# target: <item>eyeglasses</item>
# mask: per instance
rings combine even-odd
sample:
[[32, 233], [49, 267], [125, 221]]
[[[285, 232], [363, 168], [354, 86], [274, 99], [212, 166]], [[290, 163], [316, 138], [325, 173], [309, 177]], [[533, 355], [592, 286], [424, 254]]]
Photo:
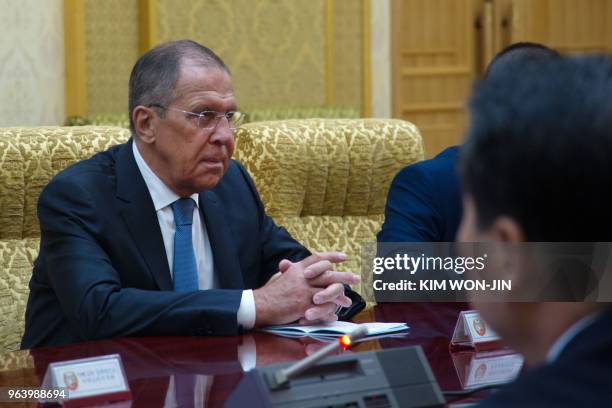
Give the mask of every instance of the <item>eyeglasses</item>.
[[237, 130], [245, 121], [247, 115], [239, 111], [230, 111], [223, 113], [215, 111], [209, 110], [198, 113], [188, 111], [176, 108], [172, 108], [158, 104], [152, 104], [148, 107], [155, 107], [167, 110], [181, 112], [192, 116], [197, 119], [197, 127], [202, 129], [209, 130], [215, 129], [222, 118], [224, 117], [227, 119], [230, 130]]

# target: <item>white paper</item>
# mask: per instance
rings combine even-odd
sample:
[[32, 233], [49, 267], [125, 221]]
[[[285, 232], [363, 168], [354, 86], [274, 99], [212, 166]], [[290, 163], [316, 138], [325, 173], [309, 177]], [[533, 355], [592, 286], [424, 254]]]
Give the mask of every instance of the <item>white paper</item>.
[[279, 335], [291, 337], [300, 337], [304, 336], [319, 337], [336, 337], [350, 333], [360, 326], [365, 326], [367, 329], [367, 337], [376, 336], [408, 331], [409, 326], [405, 323], [367, 323], [359, 324], [348, 322], [339, 321], [337, 322], [324, 323], [315, 325], [301, 325], [297, 324], [269, 326], [260, 330]]

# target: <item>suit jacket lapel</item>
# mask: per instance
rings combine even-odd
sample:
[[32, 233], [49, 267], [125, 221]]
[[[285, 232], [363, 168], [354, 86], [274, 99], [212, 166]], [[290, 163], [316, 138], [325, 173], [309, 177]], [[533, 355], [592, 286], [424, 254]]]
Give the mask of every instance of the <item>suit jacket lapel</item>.
[[238, 259], [233, 243], [230, 229], [226, 222], [226, 216], [217, 195], [211, 191], [205, 191], [199, 195], [200, 207], [202, 210], [214, 259], [215, 274], [218, 278], [221, 288], [228, 289], [244, 289], [244, 284]]
[[121, 215], [127, 225], [135, 244], [140, 252], [160, 290], [173, 290], [169, 267], [161, 232], [153, 203], [143, 178], [138, 168], [132, 152], [133, 138], [118, 152], [116, 164], [117, 190], [117, 200]]

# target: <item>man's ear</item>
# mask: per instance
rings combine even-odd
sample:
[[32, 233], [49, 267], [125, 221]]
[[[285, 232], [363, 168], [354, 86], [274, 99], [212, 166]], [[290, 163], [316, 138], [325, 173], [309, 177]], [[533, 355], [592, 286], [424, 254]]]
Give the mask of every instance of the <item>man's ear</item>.
[[489, 231], [495, 240], [503, 242], [526, 242], [526, 236], [521, 226], [512, 218], [508, 216], [500, 216], [494, 220]]
[[152, 109], [144, 106], [139, 105], [133, 110], [132, 114], [132, 118], [134, 125], [136, 134], [142, 142], [150, 144], [154, 142], [156, 133], [154, 119], [155, 115]]

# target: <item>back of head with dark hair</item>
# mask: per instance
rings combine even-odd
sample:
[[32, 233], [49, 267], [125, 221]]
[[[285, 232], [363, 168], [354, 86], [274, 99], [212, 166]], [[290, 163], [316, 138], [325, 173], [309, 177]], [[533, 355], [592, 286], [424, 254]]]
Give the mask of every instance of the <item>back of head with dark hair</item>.
[[506, 215], [516, 220], [530, 241], [612, 241], [612, 192], [612, 96], [612, 60], [606, 56], [510, 61], [499, 66], [477, 85], [470, 103], [471, 123], [466, 142], [462, 151], [462, 175], [465, 192], [474, 200], [480, 228], [487, 227], [497, 216]]
[[[132, 114], [135, 107], [141, 105], [159, 104], [165, 106], [178, 96], [174, 94], [174, 88], [179, 78], [181, 65], [185, 60], [210, 68], [216, 68], [221, 69], [229, 73], [229, 70], [223, 61], [209, 48], [190, 40], [181, 40], [162, 44], [152, 49], [139, 58], [132, 70], [129, 82], [129, 103], [130, 131], [135, 132]], [[161, 111], [161, 116], [165, 113]]]
[[542, 44], [530, 42], [518, 42], [508, 46], [495, 55], [487, 67], [483, 76], [487, 77], [491, 72], [507, 62], [514, 61], [515, 59], [519, 59], [523, 61], [528, 60], [538, 60], [561, 57], [561, 53]]

